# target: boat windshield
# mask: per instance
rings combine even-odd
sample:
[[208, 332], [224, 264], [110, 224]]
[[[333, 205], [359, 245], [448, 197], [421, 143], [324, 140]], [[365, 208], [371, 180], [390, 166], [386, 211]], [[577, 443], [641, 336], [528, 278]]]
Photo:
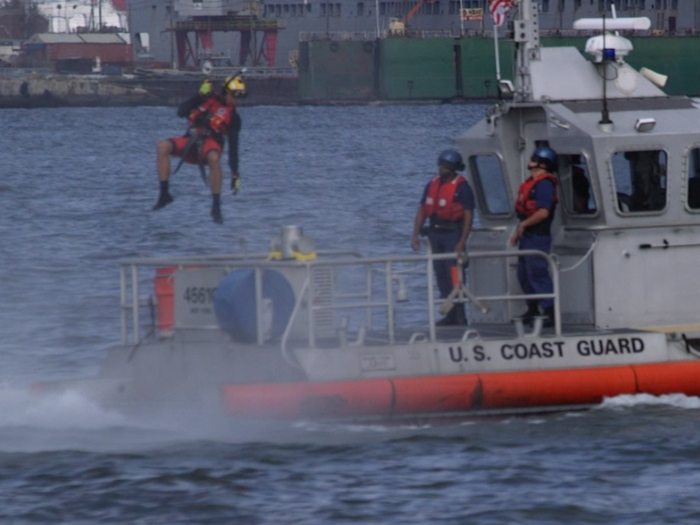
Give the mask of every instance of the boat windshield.
[[666, 152], [662, 150], [649, 150], [617, 151], [611, 158], [612, 169], [617, 193], [618, 208], [623, 213], [631, 213], [655, 211], [662, 211], [666, 205], [666, 190], [667, 156]]
[[687, 204], [690, 209], [696, 210], [700, 209], [700, 148], [694, 148], [690, 150], [688, 162], [688, 200]]
[[474, 185], [478, 195], [479, 200], [482, 204], [481, 208], [483, 215], [510, 215], [512, 208], [509, 201], [507, 188], [500, 158], [495, 154], [488, 155], [475, 155], [470, 157], [469, 167]]
[[590, 181], [590, 173], [586, 159], [582, 154], [572, 154], [570, 155], [559, 155], [559, 159], [558, 176], [560, 188], [560, 194], [562, 195], [566, 211], [570, 214], [577, 215], [589, 215], [594, 214], [597, 210], [596, 204]]

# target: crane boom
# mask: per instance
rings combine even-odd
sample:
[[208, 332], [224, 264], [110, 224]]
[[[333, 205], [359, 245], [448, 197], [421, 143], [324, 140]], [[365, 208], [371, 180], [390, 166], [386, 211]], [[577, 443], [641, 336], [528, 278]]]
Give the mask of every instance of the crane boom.
[[405, 24], [407, 24], [409, 20], [413, 17], [424, 4], [428, 3], [432, 3], [436, 0], [420, 0], [409, 12], [404, 18], [402, 22]]

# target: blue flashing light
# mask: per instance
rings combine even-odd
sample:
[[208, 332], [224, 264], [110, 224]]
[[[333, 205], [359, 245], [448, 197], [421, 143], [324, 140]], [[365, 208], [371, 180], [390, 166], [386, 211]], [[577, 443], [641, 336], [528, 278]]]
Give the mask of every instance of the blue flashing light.
[[603, 51], [603, 60], [608, 61], [614, 61], [616, 57], [615, 50], [614, 48], [604, 48]]

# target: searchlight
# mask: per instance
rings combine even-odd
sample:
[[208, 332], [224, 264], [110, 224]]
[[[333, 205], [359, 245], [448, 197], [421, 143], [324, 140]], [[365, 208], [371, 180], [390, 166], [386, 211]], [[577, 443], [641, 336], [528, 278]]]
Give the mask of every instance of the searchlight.
[[654, 118], [637, 118], [635, 125], [635, 129], [639, 132], [648, 132], [652, 130], [655, 126], [656, 122]]
[[508, 80], [503, 79], [498, 81], [498, 87], [501, 93], [506, 94], [511, 94], [515, 93], [515, 88], [513, 82], [509, 80]]

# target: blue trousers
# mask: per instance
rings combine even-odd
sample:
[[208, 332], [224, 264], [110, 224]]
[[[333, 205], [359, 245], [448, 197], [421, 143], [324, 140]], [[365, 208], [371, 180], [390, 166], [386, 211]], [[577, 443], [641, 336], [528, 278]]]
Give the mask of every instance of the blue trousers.
[[[461, 230], [446, 230], [438, 231], [430, 229], [427, 235], [430, 241], [433, 253], [455, 253], [456, 246], [459, 241], [461, 234]], [[434, 261], [434, 270], [441, 298], [446, 298], [451, 292], [453, 288], [451, 273], [451, 268], [455, 265], [455, 261], [442, 260], [444, 261]]]
[[[553, 292], [553, 285], [551, 277], [549, 273], [549, 268], [546, 260], [540, 257], [534, 256], [518, 257], [517, 274], [520, 285], [524, 293], [529, 294], [541, 294]], [[551, 236], [530, 235], [532, 236], [522, 236], [519, 240], [519, 249], [526, 250], [532, 249], [539, 250], [548, 254], [550, 253], [552, 240]], [[535, 306], [538, 302], [543, 309], [553, 308], [553, 299], [544, 299], [540, 300], [527, 300], [528, 306]]]

